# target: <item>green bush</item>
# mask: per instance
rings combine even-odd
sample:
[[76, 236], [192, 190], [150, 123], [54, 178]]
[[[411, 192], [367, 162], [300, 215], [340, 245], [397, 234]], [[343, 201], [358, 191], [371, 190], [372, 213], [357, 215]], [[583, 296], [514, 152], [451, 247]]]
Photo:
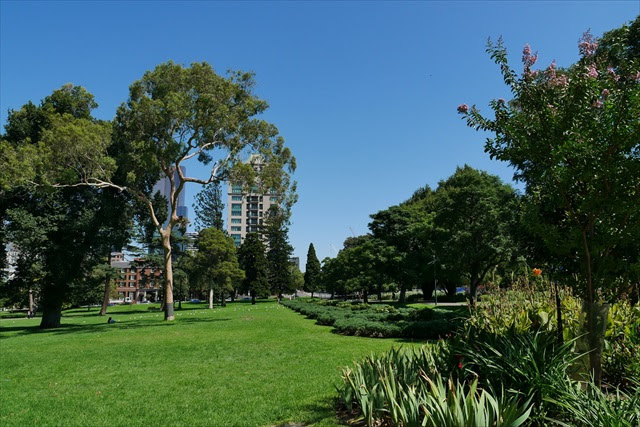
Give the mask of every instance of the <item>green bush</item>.
[[461, 323], [460, 315], [445, 309], [439, 308], [428, 308], [396, 307], [391, 305], [381, 304], [370, 305], [361, 303], [339, 302], [334, 305], [325, 303], [321, 304], [307, 300], [295, 300], [291, 301], [283, 301], [282, 304], [312, 319], [316, 319], [317, 323], [321, 325], [333, 326], [335, 331], [342, 334], [383, 338], [390, 337], [399, 337], [419, 339], [434, 339], [446, 337], [454, 333]]

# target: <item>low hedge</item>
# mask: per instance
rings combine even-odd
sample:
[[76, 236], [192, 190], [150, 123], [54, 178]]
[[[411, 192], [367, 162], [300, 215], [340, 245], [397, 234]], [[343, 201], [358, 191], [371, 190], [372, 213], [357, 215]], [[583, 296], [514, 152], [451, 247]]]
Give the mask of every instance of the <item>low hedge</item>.
[[443, 308], [431, 308], [395, 307], [391, 305], [354, 303], [333, 301], [322, 301], [316, 302], [305, 300], [294, 300], [290, 301], [282, 301], [282, 304], [316, 321], [320, 325], [332, 326], [336, 332], [347, 335], [386, 338], [390, 337], [424, 339], [437, 339], [454, 333], [462, 319], [459, 314]]

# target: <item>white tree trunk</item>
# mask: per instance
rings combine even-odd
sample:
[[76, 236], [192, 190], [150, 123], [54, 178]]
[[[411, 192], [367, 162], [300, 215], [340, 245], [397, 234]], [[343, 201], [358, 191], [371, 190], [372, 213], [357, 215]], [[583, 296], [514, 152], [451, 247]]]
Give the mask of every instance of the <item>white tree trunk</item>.
[[210, 288], [209, 291], [209, 309], [212, 309], [213, 307], [213, 299], [214, 293], [212, 288]]

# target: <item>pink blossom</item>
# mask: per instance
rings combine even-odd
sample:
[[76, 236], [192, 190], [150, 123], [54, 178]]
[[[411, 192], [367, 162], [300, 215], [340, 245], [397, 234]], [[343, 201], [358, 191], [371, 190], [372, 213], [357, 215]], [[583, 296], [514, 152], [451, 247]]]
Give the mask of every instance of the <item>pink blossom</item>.
[[640, 71], [639, 71], [636, 73], [635, 80], [640, 82]]
[[617, 82], [619, 79], [620, 78], [619, 75], [617, 75], [613, 67], [608, 67], [607, 69], [607, 73]]
[[457, 111], [460, 113], [467, 113], [469, 109], [469, 108], [466, 104], [462, 104], [457, 107]]
[[606, 100], [610, 94], [610, 92], [607, 88], [603, 89], [601, 94], [603, 98], [604, 99]]
[[598, 72], [595, 66], [595, 64], [591, 64], [588, 69], [587, 77], [596, 78], [598, 77]]
[[550, 83], [552, 86], [556, 86], [565, 87], [568, 85], [568, 78], [564, 75], [559, 75], [551, 80]]
[[602, 108], [603, 104], [603, 102], [599, 100], [596, 100], [595, 102], [594, 100], [593, 107], [598, 108]]
[[499, 104], [505, 104], [505, 102], [506, 102], [504, 98], [499, 98], [498, 101]]
[[530, 45], [526, 44], [523, 49], [523, 52], [522, 61], [524, 65], [525, 71], [529, 69], [530, 67], [536, 63], [538, 56], [537, 52], [532, 55]]
[[588, 29], [581, 37], [579, 45], [579, 49], [580, 53], [584, 56], [592, 56], [595, 52], [598, 46], [597, 40], [595, 38]]

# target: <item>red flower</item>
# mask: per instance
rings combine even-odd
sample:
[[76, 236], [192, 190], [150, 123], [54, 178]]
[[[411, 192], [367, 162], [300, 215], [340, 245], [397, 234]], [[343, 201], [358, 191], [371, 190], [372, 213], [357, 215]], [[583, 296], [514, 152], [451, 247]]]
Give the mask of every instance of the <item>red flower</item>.
[[458, 368], [461, 369], [463, 368], [462, 362], [459, 362], [458, 364]]
[[534, 276], [540, 276], [542, 274], [542, 270], [538, 268], [534, 268], [533, 271]]

